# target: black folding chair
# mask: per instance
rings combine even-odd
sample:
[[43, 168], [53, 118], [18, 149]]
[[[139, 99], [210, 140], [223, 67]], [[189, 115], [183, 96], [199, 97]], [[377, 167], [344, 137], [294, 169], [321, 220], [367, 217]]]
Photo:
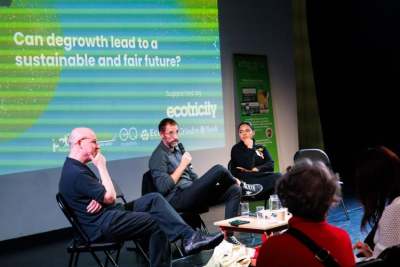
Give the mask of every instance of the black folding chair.
[[[69, 267], [71, 267], [73, 263], [75, 267], [77, 266], [79, 258], [80, 252], [89, 252], [93, 257], [99, 266], [103, 267], [107, 266], [109, 261], [114, 265], [112, 266], [118, 267], [118, 261], [120, 252], [123, 242], [91, 242], [88, 236], [82, 228], [73, 210], [69, 207], [67, 203], [61, 194], [57, 192], [56, 199], [58, 204], [60, 208], [72, 226], [75, 234], [70, 244], [67, 248], [67, 252], [70, 253]], [[102, 251], [106, 256], [105, 264], [102, 263], [100, 259], [96, 254], [97, 251]], [[116, 251], [116, 258], [114, 259], [112, 255]]]
[[362, 261], [356, 264], [357, 267], [395, 267], [399, 266], [400, 260], [400, 244], [390, 247], [386, 248], [385, 250], [380, 253], [378, 257], [370, 260], [364, 261]]
[[[294, 156], [294, 162], [307, 158], [313, 161], [320, 161], [324, 163], [328, 168], [332, 169], [331, 163], [329, 158], [328, 156], [323, 150], [319, 149], [312, 148], [310, 149], [301, 149], [296, 152]], [[345, 214], [345, 215], [348, 221], [350, 219], [347, 208], [346, 207], [343, 199], [342, 198], [340, 202]], [[339, 181], [339, 184], [341, 185], [344, 183], [341, 181]]]

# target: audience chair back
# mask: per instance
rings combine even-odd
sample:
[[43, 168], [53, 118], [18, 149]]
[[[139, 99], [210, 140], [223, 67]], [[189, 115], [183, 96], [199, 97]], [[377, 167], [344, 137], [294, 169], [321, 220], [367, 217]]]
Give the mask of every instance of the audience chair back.
[[[109, 260], [115, 267], [118, 267], [118, 262], [120, 250], [123, 243], [117, 242], [91, 242], [88, 236], [82, 228], [78, 220], [76, 215], [73, 210], [69, 207], [67, 203], [61, 194], [57, 192], [56, 199], [58, 204], [60, 208], [72, 226], [75, 234], [71, 245], [67, 249], [68, 253], [70, 253], [69, 267], [74, 263], [74, 266], [77, 266], [80, 252], [89, 252], [93, 257], [99, 266], [102, 267], [107, 266]], [[94, 251], [103, 251], [106, 256], [105, 265], [104, 265]], [[113, 258], [112, 253], [116, 251], [116, 259]]]
[[331, 169], [331, 164], [330, 160], [328, 156], [323, 150], [319, 149], [313, 149], [302, 149], [297, 151], [294, 156], [294, 162], [307, 158], [313, 161], [322, 161], [327, 167]]
[[400, 244], [393, 246], [385, 249], [378, 257], [379, 258], [383, 260], [385, 262], [386, 266], [399, 266], [400, 260]]
[[358, 262], [356, 265], [356, 267], [388, 267], [382, 259], [377, 258], [375, 259], [369, 260]]
[[[303, 159], [309, 159], [312, 161], [319, 161], [323, 162], [326, 166], [332, 170], [332, 166], [330, 160], [328, 156], [323, 150], [314, 148], [309, 148], [311, 149], [301, 149], [296, 152], [293, 159], [295, 163]], [[347, 207], [346, 207], [343, 199], [342, 198], [340, 202], [343, 209], [347, 220], [351, 219], [350, 218], [348, 212]], [[338, 184], [343, 184], [340, 180]]]
[[357, 263], [356, 267], [395, 267], [399, 266], [400, 258], [400, 244], [385, 249], [377, 258], [370, 260], [364, 261]]

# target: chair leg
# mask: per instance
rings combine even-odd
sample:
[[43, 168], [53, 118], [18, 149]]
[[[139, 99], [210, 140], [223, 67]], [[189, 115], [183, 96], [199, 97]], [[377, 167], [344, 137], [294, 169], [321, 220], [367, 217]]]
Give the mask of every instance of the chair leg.
[[74, 267], [77, 267], [78, 260], [79, 258], [80, 252], [77, 252], [75, 256], [74, 263]]
[[105, 267], [102, 263], [98, 257], [95, 253], [94, 251], [90, 251], [90, 252], [95, 260], [99, 266], [104, 267]]
[[117, 264], [119, 262], [120, 250], [122, 249], [118, 249], [117, 251], [116, 260]]
[[173, 242], [173, 243], [178, 251], [181, 257], [185, 257], [185, 253], [183, 253], [182, 249], [175, 243], [177, 242]]
[[140, 243], [136, 241], [132, 241], [134, 242], [136, 247], [140, 252], [146, 260], [149, 264], [150, 262], [150, 261], [149, 257], [145, 251]]
[[108, 267], [108, 260], [109, 262], [108, 256], [106, 252], [107, 251], [103, 251], [106, 256], [104, 264], [105, 267]]
[[341, 199], [341, 204], [344, 210], [345, 214], [345, 215], [348, 221], [350, 218], [348, 212], [347, 207], [346, 207], [343, 199]]
[[107, 267], [108, 263], [108, 261], [112, 261], [110, 262], [116, 267], [118, 267], [118, 265], [114, 259], [113, 258], [110, 252], [108, 251], [104, 251], [104, 252], [106, 256], [105, 266]]
[[72, 266], [74, 259], [75, 254], [76, 253], [72, 252], [70, 254], [69, 264], [68, 265], [69, 267], [73, 267]]
[[209, 232], [203, 220], [201, 219], [200, 218], [200, 222], [201, 226], [200, 224], [200, 229], [203, 233], [208, 234], [209, 234]]

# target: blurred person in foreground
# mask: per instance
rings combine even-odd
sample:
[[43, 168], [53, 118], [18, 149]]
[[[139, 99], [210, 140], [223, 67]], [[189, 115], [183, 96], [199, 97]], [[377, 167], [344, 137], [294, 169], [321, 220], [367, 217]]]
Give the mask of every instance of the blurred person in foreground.
[[[277, 193], [281, 201], [283, 206], [288, 208], [288, 211], [292, 213], [293, 217], [289, 219], [289, 227], [299, 231], [316, 243], [318, 247], [327, 250], [338, 266], [355, 266], [355, 259], [352, 248], [351, 241], [347, 232], [335, 226], [329, 224], [326, 219], [329, 208], [340, 200], [340, 191], [337, 177], [321, 161], [313, 162], [309, 160], [304, 160], [297, 163], [286, 172], [277, 182]], [[272, 267], [276, 266], [283, 267], [303, 266], [312, 267], [320, 267], [325, 265], [315, 256], [315, 253], [291, 234], [287, 231], [281, 234], [271, 236], [261, 246], [257, 260], [257, 267], [264, 266]]]
[[400, 244], [400, 159], [393, 151], [383, 146], [373, 147], [364, 152], [358, 160], [356, 166], [355, 178], [358, 197], [364, 208], [364, 213], [361, 222], [361, 229], [366, 230], [367, 226], [371, 226], [371, 230], [364, 242], [357, 242], [354, 247], [358, 250], [360, 256], [377, 258], [386, 248]]

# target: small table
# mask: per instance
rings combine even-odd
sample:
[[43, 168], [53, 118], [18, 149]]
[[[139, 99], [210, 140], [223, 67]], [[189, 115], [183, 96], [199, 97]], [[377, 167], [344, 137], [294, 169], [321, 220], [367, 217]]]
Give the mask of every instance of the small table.
[[[285, 220], [267, 220], [263, 222], [257, 221], [257, 217], [247, 216], [240, 216], [232, 218], [215, 222], [214, 221], [214, 225], [218, 226], [224, 231], [244, 232], [264, 234], [263, 233], [269, 234], [275, 231], [280, 231], [288, 228], [288, 221], [291, 216], [286, 216]], [[235, 220], [243, 220], [250, 221], [250, 223], [237, 226], [230, 225], [229, 222]]]

